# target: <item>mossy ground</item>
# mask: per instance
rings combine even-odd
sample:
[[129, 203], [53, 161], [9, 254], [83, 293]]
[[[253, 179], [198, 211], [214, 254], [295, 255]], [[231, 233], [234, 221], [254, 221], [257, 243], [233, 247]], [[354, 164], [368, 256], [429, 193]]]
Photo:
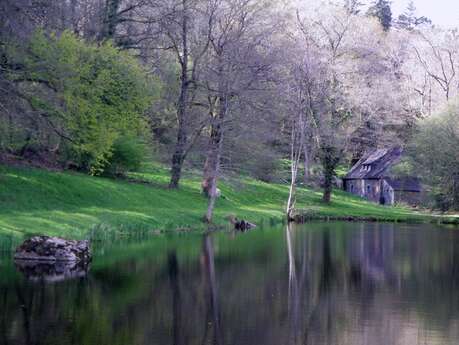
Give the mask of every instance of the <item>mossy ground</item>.
[[[131, 174], [129, 180], [118, 180], [101, 177], [94, 177], [72, 172], [53, 172], [37, 169], [0, 166], [0, 233], [25, 234], [41, 234], [58, 235], [71, 238], [83, 238], [91, 228], [103, 227], [132, 229], [135, 228], [173, 230], [180, 228], [195, 229], [205, 229], [202, 220], [208, 202], [200, 192], [200, 180], [198, 175], [184, 176], [180, 190], [171, 190], [167, 189], [168, 177], [168, 170], [158, 165], [148, 165], [140, 172]], [[227, 224], [226, 216], [230, 214], [255, 222], [272, 219], [281, 220], [284, 216], [284, 209], [288, 193], [288, 186], [279, 184], [270, 184], [247, 178], [221, 180], [219, 187], [222, 191], [222, 197], [218, 200], [215, 212], [215, 223], [219, 225]], [[299, 187], [296, 207], [316, 216], [345, 217], [370, 217], [382, 220], [425, 220], [428, 216], [411, 210], [407, 208], [380, 206], [340, 191], [334, 191], [332, 203], [328, 205], [321, 203], [321, 192]]]

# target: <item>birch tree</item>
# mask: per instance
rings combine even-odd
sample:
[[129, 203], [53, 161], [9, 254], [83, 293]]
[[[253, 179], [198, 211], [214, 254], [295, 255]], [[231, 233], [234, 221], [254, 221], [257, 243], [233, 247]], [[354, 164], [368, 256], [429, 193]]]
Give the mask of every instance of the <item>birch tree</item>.
[[340, 9], [335, 9], [335, 15], [330, 18], [303, 18], [298, 14], [299, 29], [301, 33], [299, 41], [304, 47], [304, 58], [300, 69], [302, 76], [302, 87], [304, 91], [304, 103], [306, 112], [314, 129], [314, 137], [318, 150], [319, 159], [323, 168], [324, 180], [324, 189], [323, 198], [324, 202], [330, 203], [334, 174], [343, 152], [346, 131], [345, 126], [351, 115], [349, 107], [345, 98], [345, 79], [346, 73], [341, 68], [345, 61], [344, 58], [349, 51], [346, 45], [349, 41], [352, 14]]

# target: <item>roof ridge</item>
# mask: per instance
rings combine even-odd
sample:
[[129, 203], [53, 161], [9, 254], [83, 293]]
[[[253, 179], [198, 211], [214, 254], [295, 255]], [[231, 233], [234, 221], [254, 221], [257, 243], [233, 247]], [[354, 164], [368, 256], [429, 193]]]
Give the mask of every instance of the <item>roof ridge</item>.
[[363, 155], [361, 159], [351, 168], [344, 178], [345, 179], [354, 179], [377, 178], [381, 178], [390, 166], [400, 159], [403, 149], [399, 146], [395, 146], [390, 148], [376, 148]]

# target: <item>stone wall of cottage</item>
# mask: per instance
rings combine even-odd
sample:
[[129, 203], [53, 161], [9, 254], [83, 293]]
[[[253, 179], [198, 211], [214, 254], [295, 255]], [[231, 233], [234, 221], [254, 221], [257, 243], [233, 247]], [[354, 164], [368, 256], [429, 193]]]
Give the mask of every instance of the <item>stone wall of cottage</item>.
[[343, 189], [352, 194], [358, 195], [372, 201], [376, 202], [380, 202], [380, 184], [381, 186], [380, 180], [376, 179], [357, 179], [353, 180], [348, 180], [347, 179]]

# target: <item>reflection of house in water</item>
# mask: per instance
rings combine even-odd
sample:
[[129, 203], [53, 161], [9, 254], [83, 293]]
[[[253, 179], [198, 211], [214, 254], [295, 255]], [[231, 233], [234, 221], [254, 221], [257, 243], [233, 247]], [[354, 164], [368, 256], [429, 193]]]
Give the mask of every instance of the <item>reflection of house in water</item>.
[[369, 200], [383, 204], [393, 205], [394, 203], [403, 202], [416, 205], [421, 201], [421, 187], [419, 179], [413, 176], [397, 177], [393, 176], [390, 171], [400, 161], [402, 154], [402, 148], [393, 148], [391, 149], [377, 149], [363, 156], [351, 169], [343, 179], [343, 187], [346, 191], [363, 197]]
[[372, 285], [376, 283], [385, 283], [389, 285], [393, 284], [398, 280], [392, 266], [394, 247], [394, 231], [389, 223], [379, 229], [379, 224], [373, 224], [374, 231], [363, 231], [356, 233], [350, 244], [350, 256], [353, 269], [357, 271], [362, 279], [365, 278], [366, 282], [371, 282]]

